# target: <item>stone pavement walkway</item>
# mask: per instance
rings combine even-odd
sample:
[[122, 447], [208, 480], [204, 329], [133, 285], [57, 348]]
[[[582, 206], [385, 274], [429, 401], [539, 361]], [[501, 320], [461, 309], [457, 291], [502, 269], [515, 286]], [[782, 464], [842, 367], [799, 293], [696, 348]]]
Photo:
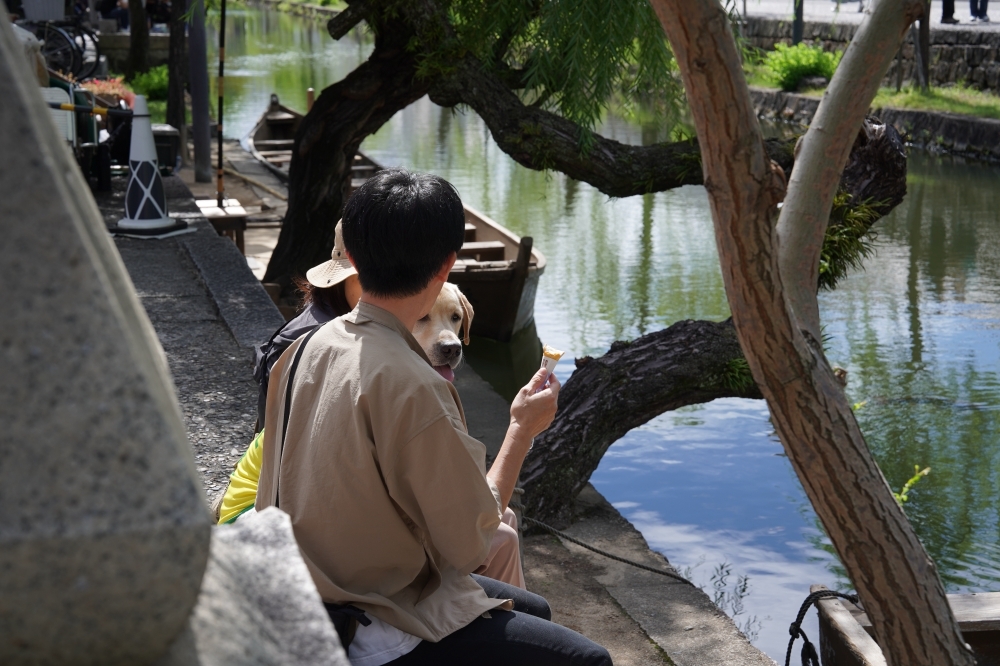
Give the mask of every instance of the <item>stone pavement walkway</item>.
[[[864, 14], [858, 11], [859, 1], [843, 2], [838, 3], [832, 0], [804, 0], [803, 12], [805, 20], [815, 22], [860, 23]], [[957, 26], [940, 24], [942, 13], [941, 0], [932, 0], [931, 18], [932, 28], [948, 30], [969, 29], [988, 31], [1000, 31], [1000, 5], [996, 5], [995, 16], [996, 22], [986, 24], [970, 23], [970, 8], [968, 3], [961, 0], [957, 0], [955, 16], [960, 22]], [[742, 0], [734, 0], [739, 11], [751, 17], [767, 17], [792, 20], [794, 13], [794, 0], [746, 0], [745, 5]]]
[[[256, 417], [257, 386], [252, 377], [252, 345], [266, 338], [284, 321], [249, 270], [232, 241], [218, 236], [198, 211], [186, 187], [174, 177], [163, 179], [170, 216], [189, 220], [195, 232], [161, 240], [116, 239], [116, 244], [142, 303], [166, 353], [206, 496], [209, 502], [224, 490], [230, 472], [250, 441]], [[114, 178], [114, 191], [95, 197], [109, 227], [122, 216], [125, 177]]]

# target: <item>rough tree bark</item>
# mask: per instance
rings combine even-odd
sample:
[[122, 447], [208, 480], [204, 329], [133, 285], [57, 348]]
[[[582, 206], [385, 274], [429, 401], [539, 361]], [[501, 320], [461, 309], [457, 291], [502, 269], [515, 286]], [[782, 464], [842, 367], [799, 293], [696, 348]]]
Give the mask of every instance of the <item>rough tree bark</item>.
[[171, 4], [169, 47], [168, 62], [168, 95], [166, 111], [166, 122], [181, 131], [183, 137], [186, 120], [186, 108], [184, 96], [186, 86], [188, 65], [187, 61], [186, 28], [185, 14], [187, 10], [187, 0], [173, 0]]
[[[786, 197], [784, 173], [767, 158], [727, 17], [716, 0], [652, 0], [677, 57], [698, 134], [725, 285], [739, 338], [754, 377], [768, 403], [773, 422], [791, 462], [863, 602], [890, 665], [974, 664], [958, 629], [935, 568], [891, 492], [869, 450], [845, 396], [822, 352], [814, 284], [821, 246], [838, 177], [862, 119], [909, 24], [923, 12], [923, 3], [910, 0], [877, 0], [852, 41], [800, 148]], [[785, 199], [775, 226], [776, 204]]]
[[750, 376], [731, 319], [723, 322], [683, 321], [630, 342], [615, 342], [606, 354], [596, 359], [585, 357], [576, 360], [577, 369], [560, 391], [558, 414], [549, 429], [537, 438], [522, 467], [520, 482], [526, 491], [523, 500], [528, 515], [558, 527], [564, 527], [571, 519], [572, 501], [584, 487], [610, 445], [630, 431], [667, 411], [724, 397], [760, 398], [761, 394]]
[[133, 0], [129, 5], [130, 40], [125, 72], [125, 81], [130, 81], [138, 74], [147, 72], [149, 68], [148, 60], [149, 44], [149, 28], [143, 0]]
[[[762, 397], [751, 377], [730, 318], [725, 322], [686, 321], [629, 342], [615, 342], [607, 354], [597, 359], [577, 359], [577, 370], [566, 382], [561, 392], [559, 409], [551, 427], [537, 438], [520, 475], [527, 515], [560, 528], [570, 522], [575, 499], [610, 446], [628, 432], [667, 411], [724, 397]], [[880, 218], [901, 203], [906, 192], [906, 155], [901, 138], [893, 128], [872, 121], [865, 122], [855, 141], [847, 167], [843, 171], [840, 188], [856, 202], [872, 202]]]
[[264, 282], [277, 282], [287, 289], [293, 276], [303, 275], [308, 268], [328, 259], [334, 240], [334, 229], [349, 187], [350, 168], [361, 141], [376, 131], [396, 113], [427, 93], [429, 82], [416, 78], [416, 60], [406, 47], [413, 34], [402, 21], [395, 20], [378, 25], [376, 31], [375, 48], [369, 59], [342, 80], [323, 90], [297, 131], [289, 176], [289, 206], [279, 239], [264, 277]]

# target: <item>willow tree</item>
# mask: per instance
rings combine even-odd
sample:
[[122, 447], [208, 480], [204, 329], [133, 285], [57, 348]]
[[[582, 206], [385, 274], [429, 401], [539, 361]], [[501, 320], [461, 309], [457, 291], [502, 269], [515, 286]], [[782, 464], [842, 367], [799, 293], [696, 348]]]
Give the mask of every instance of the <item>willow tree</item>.
[[912, 21], [926, 15], [924, 0], [876, 0], [849, 46], [809, 128], [797, 148], [798, 158], [789, 175], [768, 157], [728, 21], [717, 0], [652, 0], [676, 55], [700, 142], [705, 184], [709, 196], [723, 278], [739, 341], [788, 457], [862, 601], [889, 664], [902, 666], [976, 663], [961, 636], [934, 565], [896, 501], [871, 454], [843, 390], [823, 352], [816, 290], [823, 244], [840, 176], [880, 82]]
[[[694, 139], [634, 147], [600, 136], [594, 129], [611, 102], [646, 103], [668, 116], [682, 106], [682, 91], [673, 70], [672, 56], [656, 17], [646, 0], [583, 0], [571, 3], [536, 0], [349, 0], [348, 9], [330, 21], [329, 32], [337, 40], [363, 20], [374, 34], [374, 49], [368, 59], [340, 81], [324, 89], [298, 129], [290, 167], [289, 208], [264, 281], [291, 285], [291, 279], [327, 257], [333, 242], [333, 223], [338, 219], [349, 184], [350, 165], [361, 142], [402, 109], [426, 95], [443, 107], [469, 106], [483, 118], [499, 147], [521, 164], [533, 169], [556, 169], [615, 198], [659, 191], [701, 181], [698, 147]], [[771, 155], [786, 165], [791, 163], [791, 142], [772, 142]]]

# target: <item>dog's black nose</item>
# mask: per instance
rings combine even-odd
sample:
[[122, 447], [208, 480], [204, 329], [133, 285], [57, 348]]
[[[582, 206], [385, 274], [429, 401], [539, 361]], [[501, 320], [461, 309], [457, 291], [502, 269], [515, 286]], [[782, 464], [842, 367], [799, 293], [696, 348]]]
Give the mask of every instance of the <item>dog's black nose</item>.
[[461, 343], [456, 341], [457, 342], [443, 342], [438, 344], [438, 351], [444, 359], [448, 361], [449, 363], [459, 358], [462, 352]]

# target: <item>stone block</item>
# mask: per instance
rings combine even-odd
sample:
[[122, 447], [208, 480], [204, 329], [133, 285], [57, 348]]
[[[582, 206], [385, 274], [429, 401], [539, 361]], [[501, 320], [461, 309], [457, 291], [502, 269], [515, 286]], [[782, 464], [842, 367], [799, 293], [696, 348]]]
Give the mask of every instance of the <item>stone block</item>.
[[230, 525], [216, 527], [213, 531], [210, 556], [198, 602], [184, 632], [157, 666], [349, 666], [349, 662], [297, 546], [288, 515], [273, 507]]
[[0, 163], [0, 281], [9, 297], [0, 324], [0, 351], [6, 380], [0, 383], [0, 530], [0, 664], [146, 664], [161, 656], [183, 628], [197, 597], [208, 554], [210, 523], [164, 355], [72, 155], [58, 135], [34, 81], [30, 80], [8, 22], [0, 21], [0, 137], [4, 158]]

